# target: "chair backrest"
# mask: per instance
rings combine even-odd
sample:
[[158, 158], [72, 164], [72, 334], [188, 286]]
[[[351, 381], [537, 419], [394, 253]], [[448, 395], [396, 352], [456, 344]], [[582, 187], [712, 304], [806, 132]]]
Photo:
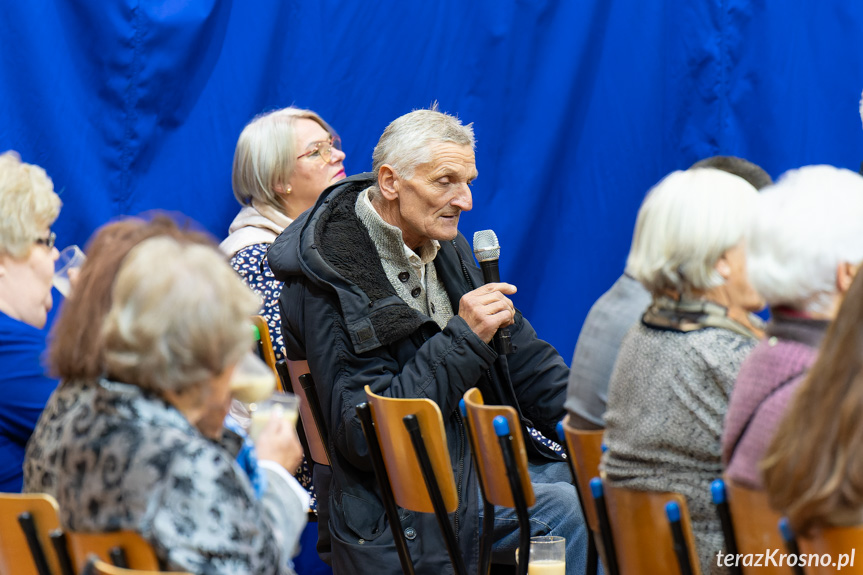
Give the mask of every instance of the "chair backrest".
[[528, 508], [535, 504], [535, 496], [527, 467], [527, 456], [518, 415], [513, 407], [497, 405], [485, 405], [480, 390], [474, 387], [465, 393], [464, 397], [470, 432], [473, 438], [474, 450], [478, 464], [478, 470], [485, 496], [491, 503], [512, 508], [515, 504], [497, 435], [494, 430], [493, 420], [497, 416], [503, 416], [508, 422], [514, 442], [516, 464]]
[[402, 419], [408, 415], [415, 415], [430, 458], [435, 477], [439, 486], [447, 512], [454, 512], [458, 506], [458, 496], [441, 413], [437, 403], [427, 399], [410, 399], [392, 398], [375, 395], [367, 385], [365, 390], [371, 410], [387, 473], [396, 503], [403, 508], [419, 512], [434, 513], [434, 509], [426, 488], [411, 438]]
[[38, 571], [24, 532], [17, 518], [23, 513], [30, 513], [35, 525], [37, 538], [51, 573], [60, 574], [59, 565], [48, 533], [60, 527], [59, 516], [59, 508], [55, 499], [48, 494], [35, 494], [1, 493], [0, 498], [0, 575], [37, 575]]
[[[751, 489], [736, 483], [725, 476], [725, 487], [737, 550], [740, 555], [765, 553], [765, 550], [778, 549], [783, 550], [785, 545], [777, 526], [781, 516], [770, 507], [765, 492]], [[789, 575], [792, 569], [786, 565], [776, 566], [771, 564], [757, 567], [742, 566], [743, 574]]]
[[680, 570], [668, 518], [666, 514], [666, 505], [670, 502], [676, 502], [680, 509], [683, 534], [690, 550], [690, 561], [693, 575], [701, 575], [686, 499], [679, 493], [639, 491], [613, 486], [604, 481], [605, 495], [619, 571], [622, 575], [678, 574]]
[[595, 506], [591, 504], [590, 489], [590, 480], [600, 475], [599, 468], [602, 452], [602, 442], [604, 430], [581, 430], [574, 427], [570, 424], [570, 418], [568, 414], [563, 420], [563, 428], [571, 464], [574, 470], [578, 491], [584, 502], [584, 512], [589, 528], [595, 533], [599, 531], [599, 526]]
[[139, 534], [133, 531], [125, 530], [123, 531], [89, 533], [70, 531], [65, 532], [73, 564], [79, 572], [83, 571], [91, 555], [95, 555], [103, 561], [113, 563], [111, 555], [115, 549], [120, 549], [124, 555], [128, 568], [144, 570], [159, 571], [159, 565], [155, 552], [149, 543]]
[[260, 340], [260, 352], [262, 360], [270, 367], [278, 381], [278, 372], [276, 368], [276, 360], [268, 324], [265, 318], [259, 314], [252, 317], [252, 324], [258, 329]]
[[[97, 559], [92, 557], [87, 567], [87, 571], [82, 575], [158, 575], [164, 573], [160, 571], [130, 569], [121, 568]], [[171, 572], [175, 575], [191, 575], [190, 573], [184, 572]]]
[[822, 563], [819, 559], [817, 566], [807, 559], [807, 565], [804, 572], [808, 575], [820, 575], [833, 574], [837, 572], [845, 573], [858, 574], [863, 573], [863, 559], [854, 556], [858, 547], [863, 548], [863, 525], [855, 525], [853, 526], [819, 528], [809, 535], [805, 537], [798, 535], [796, 539], [800, 554], [808, 556], [815, 555], [828, 559], [823, 555], [829, 555], [830, 560]]
[[[290, 391], [300, 397], [299, 415], [308, 444], [308, 456], [317, 464], [329, 466], [331, 465], [328, 449], [322, 436], [323, 422], [322, 413], [314, 413], [313, 409], [319, 409], [318, 397], [310, 398], [301, 382], [300, 377], [310, 373], [307, 361], [291, 361], [286, 361], [290, 380], [282, 382], [286, 392]], [[314, 393], [314, 388], [309, 391]]]

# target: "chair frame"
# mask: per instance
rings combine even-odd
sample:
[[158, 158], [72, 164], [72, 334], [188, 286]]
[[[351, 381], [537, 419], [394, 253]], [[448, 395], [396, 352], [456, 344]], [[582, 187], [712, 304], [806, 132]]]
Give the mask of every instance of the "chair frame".
[[[55, 534], [60, 533], [59, 507], [55, 499], [47, 494], [37, 494], [3, 493], [2, 497], [4, 508], [4, 522], [2, 530], [5, 534], [4, 549], [12, 547], [10, 556], [5, 549], [1, 554], [0, 567], [5, 567], [16, 573], [36, 573], [40, 575], [52, 575], [59, 572], [63, 575], [74, 575], [67, 548], [63, 546], [57, 547], [54, 540]], [[26, 551], [13, 545], [18, 529], [24, 540]], [[25, 561], [24, 557], [29, 557], [33, 562], [30, 570], [20, 562]], [[13, 519], [17, 526], [12, 524]]]
[[[456, 510], [458, 506], [457, 492], [448, 453], [441, 415], [437, 404], [427, 399], [402, 399], [386, 398], [375, 394], [366, 386], [367, 402], [360, 404], [356, 408], [369, 449], [375, 473], [403, 572], [412, 575], [415, 571], [396, 505], [415, 511], [434, 513], [444, 538], [453, 568], [457, 575], [467, 575], [466, 569], [448, 513]], [[413, 474], [418, 466], [426, 488], [424, 493], [397, 485], [395, 490], [392, 475]], [[405, 413], [400, 424], [384, 421], [377, 410], [384, 410], [385, 402], [400, 413]], [[413, 447], [413, 456], [403, 450], [399, 452], [395, 445], [405, 443], [403, 433]], [[438, 457], [433, 465], [429, 445], [439, 454], [445, 454], [445, 463]], [[446, 497], [441, 489], [441, 480], [445, 481]]]
[[[530, 538], [529, 507], [534, 505], [536, 500], [527, 466], [527, 456], [518, 415], [512, 407], [497, 405], [485, 405], [479, 388], [471, 388], [466, 392], [460, 405], [471, 442], [472, 455], [479, 474], [484, 507], [483, 540], [481, 546], [480, 574], [487, 575], [490, 568], [493, 539], [494, 505], [510, 507], [515, 509], [519, 524], [519, 545], [518, 557], [529, 557]], [[527, 575], [528, 561], [519, 561], [516, 572], [520, 575]], [[503, 477], [507, 478], [506, 485], [497, 483]], [[497, 443], [498, 448], [493, 448], [491, 443]]]
[[[604, 430], [580, 430], [572, 426], [570, 422], [570, 416], [566, 415], [557, 426], [558, 435], [561, 443], [567, 451], [569, 464], [577, 496], [592, 535], [588, 539], [587, 561], [585, 575], [599, 574], [599, 549], [601, 538], [596, 508], [593, 499], [589, 496], [590, 490], [589, 485], [590, 479], [599, 474], [599, 461], [601, 454], [601, 446]], [[607, 563], [604, 550], [602, 550], [603, 560]], [[589, 449], [596, 453], [588, 453]]]

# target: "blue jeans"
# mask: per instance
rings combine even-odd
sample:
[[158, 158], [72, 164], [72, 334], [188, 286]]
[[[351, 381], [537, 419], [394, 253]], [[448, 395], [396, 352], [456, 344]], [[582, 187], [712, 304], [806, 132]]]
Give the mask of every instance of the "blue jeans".
[[[529, 508], [531, 536], [546, 535], [558, 535], [566, 538], [566, 573], [583, 575], [586, 565], [588, 530], [580, 506], [567, 462], [549, 462], [538, 464], [528, 462], [528, 468], [536, 498], [536, 504]], [[514, 508], [495, 506], [494, 538], [493, 551], [497, 552], [504, 551], [514, 553], [518, 546], [518, 521]], [[482, 505], [480, 511], [480, 525], [482, 525]]]

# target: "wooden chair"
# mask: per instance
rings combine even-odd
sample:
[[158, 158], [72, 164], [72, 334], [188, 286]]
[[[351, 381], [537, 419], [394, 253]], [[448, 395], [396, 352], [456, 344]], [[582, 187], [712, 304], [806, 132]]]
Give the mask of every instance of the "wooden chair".
[[0, 497], [0, 575], [50, 575], [57, 574], [72, 575], [71, 566], [64, 547], [59, 548], [64, 553], [63, 557], [58, 556], [53, 547], [53, 542], [50, 534], [60, 528], [58, 504], [52, 496], [45, 494], [18, 494], [2, 493]]
[[586, 574], [598, 573], [598, 556], [601, 555], [604, 564], [609, 565], [602, 542], [596, 507], [590, 493], [590, 479], [599, 476], [599, 468], [602, 451], [603, 430], [579, 430], [571, 425], [569, 414], [558, 424], [558, 434], [561, 442], [567, 450], [571, 470], [580, 504], [592, 536], [588, 541], [588, 546]]
[[375, 395], [367, 385], [364, 390], [369, 401], [356, 407], [360, 418], [382, 494], [382, 498], [399, 555], [403, 572], [413, 575], [414, 569], [396, 505], [415, 512], [434, 513], [444, 537], [454, 570], [457, 575], [466, 575], [466, 569], [448, 514], [457, 511], [458, 496], [441, 413], [437, 404], [427, 399], [401, 399]]
[[70, 531], [65, 532], [67, 543], [73, 564], [78, 572], [82, 572], [85, 568], [91, 555], [95, 555], [100, 560], [109, 562], [118, 567], [144, 570], [159, 571], [159, 565], [155, 552], [149, 543], [140, 535], [133, 531], [125, 530], [123, 531], [89, 533]]
[[[115, 566], [104, 562], [96, 558], [91, 556], [86, 568], [82, 575], [159, 575], [164, 572], [159, 571], [127, 569]], [[191, 575], [190, 573], [182, 572], [171, 572], [177, 575]]]
[[266, 319], [260, 315], [256, 315], [251, 318], [256, 334], [258, 353], [261, 358], [272, 370], [275, 377], [278, 378], [279, 376], [276, 366], [276, 360], [271, 337]]
[[320, 404], [307, 361], [289, 361], [281, 360], [276, 365], [284, 391], [292, 392], [300, 397], [300, 403], [299, 414], [307, 444], [307, 458], [311, 460], [316, 464], [330, 466], [331, 462], [328, 444], [328, 435]]
[[[863, 559], [854, 557], [857, 547], [863, 548], [863, 525], [853, 525], [855, 526], [832, 527], [819, 528], [809, 535], [796, 537], [797, 553], [808, 556], [817, 555], [821, 557], [828, 554], [831, 559], [830, 565], [819, 564], [814, 566], [809, 564], [803, 569], [798, 567], [794, 573], [806, 573], [806, 575], [822, 575], [838, 573], [841, 564], [841, 573], [858, 574], [863, 574]], [[836, 562], [837, 566], [833, 567], [832, 562]]]
[[[510, 406], [485, 405], [480, 389], [472, 388], [466, 392], [460, 407], [466, 420], [472, 447], [472, 454], [479, 474], [481, 490], [484, 502], [483, 533], [481, 544], [480, 571], [481, 575], [487, 574], [491, 563], [491, 549], [493, 541], [494, 505], [515, 508], [519, 523], [520, 532], [518, 557], [528, 557], [530, 540], [530, 530], [528, 510], [536, 501], [527, 466], [527, 456], [519, 419], [515, 410]], [[516, 571], [521, 575], [527, 574], [527, 561], [520, 561]]]
[[[771, 549], [782, 549], [784, 545], [783, 540], [777, 528], [781, 516], [770, 507], [766, 495], [763, 491], [750, 489], [726, 478], [715, 480], [711, 486], [712, 496], [722, 523], [726, 542], [726, 552], [733, 554], [759, 554]], [[732, 567], [730, 572], [748, 575], [791, 575], [792, 569], [786, 565], [776, 567], [771, 564], [757, 567]]]
[[613, 548], [617, 550], [616, 565], [621, 575], [686, 574], [700, 575], [700, 568], [686, 502], [684, 497], [677, 493], [640, 491], [613, 486], [602, 480], [601, 487], [605, 497], [613, 542]]

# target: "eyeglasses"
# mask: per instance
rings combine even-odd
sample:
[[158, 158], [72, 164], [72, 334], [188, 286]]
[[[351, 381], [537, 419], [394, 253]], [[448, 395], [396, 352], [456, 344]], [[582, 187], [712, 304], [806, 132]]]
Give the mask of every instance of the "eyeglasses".
[[34, 240], [34, 243], [46, 246], [48, 249], [52, 249], [55, 245], [56, 240], [56, 236], [55, 232], [50, 232], [48, 236], [44, 238], [38, 238]]
[[325, 163], [330, 163], [334, 149], [341, 150], [341, 140], [339, 136], [332, 135], [329, 140], [318, 142], [309, 150], [297, 157], [297, 160], [307, 156], [311, 158], [318, 156], [322, 158]]

